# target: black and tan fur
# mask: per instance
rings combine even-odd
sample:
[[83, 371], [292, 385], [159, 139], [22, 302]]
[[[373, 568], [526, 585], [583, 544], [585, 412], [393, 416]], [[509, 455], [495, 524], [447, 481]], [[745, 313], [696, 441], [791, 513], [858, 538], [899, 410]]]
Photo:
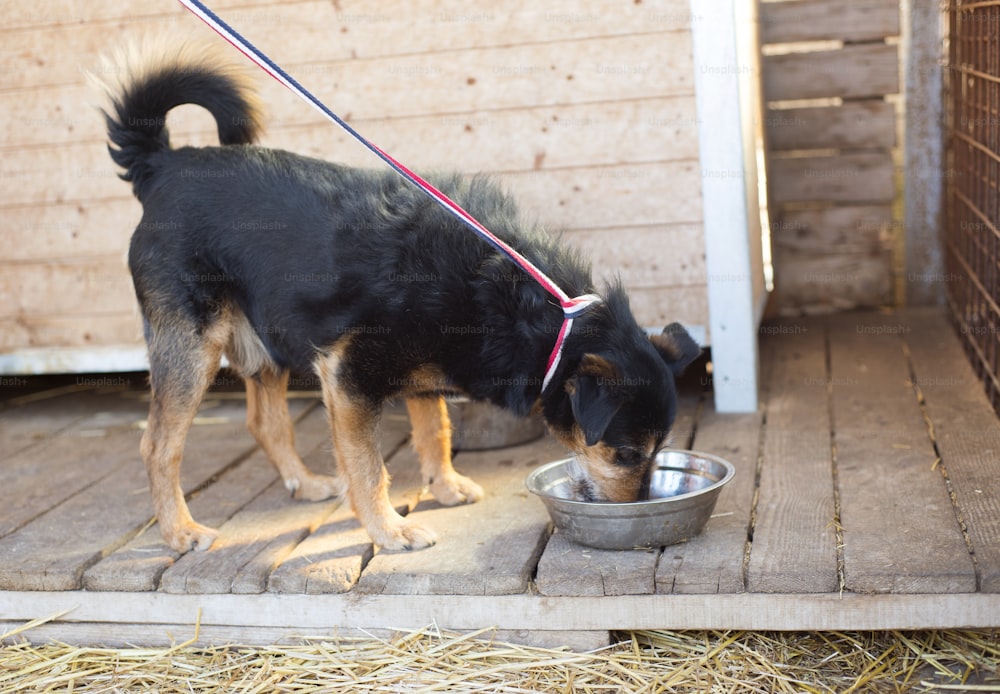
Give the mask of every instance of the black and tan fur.
[[[378, 422], [384, 401], [406, 398], [423, 478], [443, 504], [473, 503], [484, 495], [481, 487], [452, 468], [449, 421], [442, 396], [459, 392], [522, 414], [540, 411], [553, 434], [576, 454], [580, 470], [578, 492], [583, 499], [632, 501], [646, 494], [654, 454], [665, 442], [677, 408], [673, 379], [700, 351], [676, 323], [652, 339], [637, 325], [620, 285], [607, 286], [603, 302], [577, 319], [552, 384], [542, 393], [541, 379], [562, 320], [561, 308], [517, 267], [393, 172], [351, 168], [255, 145], [262, 119], [253, 92], [242, 73], [210, 51], [181, 49], [160, 60], [133, 65], [130, 76], [111, 89], [107, 120], [112, 156], [143, 206], [143, 216], [131, 240], [129, 261], [148, 343], [152, 403], [141, 447], [163, 536], [176, 551], [208, 548], [217, 533], [192, 520], [179, 483], [182, 452], [188, 428], [223, 354], [247, 382], [248, 426], [297, 499], [317, 500], [345, 493], [375, 543], [389, 549], [426, 547], [435, 541], [434, 533], [412, 518], [402, 518], [389, 504], [389, 481], [378, 447]], [[595, 291], [589, 269], [565, 246], [523, 221], [512, 199], [486, 178], [432, 175], [435, 184], [554, 279], [571, 296]], [[310, 473], [297, 454], [285, 397], [289, 373], [318, 373], [330, 419], [338, 467], [335, 478]], [[220, 147], [172, 149], [165, 126], [167, 111], [187, 102], [209, 109], [218, 124]]]

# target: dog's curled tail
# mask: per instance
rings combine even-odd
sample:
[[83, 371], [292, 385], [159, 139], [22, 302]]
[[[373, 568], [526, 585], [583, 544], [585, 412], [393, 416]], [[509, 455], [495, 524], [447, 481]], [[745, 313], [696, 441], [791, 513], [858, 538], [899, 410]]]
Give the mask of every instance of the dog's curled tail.
[[120, 177], [132, 183], [135, 195], [141, 200], [144, 188], [155, 173], [152, 155], [171, 148], [165, 118], [170, 109], [183, 104], [195, 104], [208, 110], [216, 121], [220, 143], [224, 146], [253, 143], [262, 130], [263, 112], [250, 77], [245, 69], [231, 60], [215, 46], [206, 44], [169, 45], [154, 41], [145, 43], [142, 48], [130, 47], [110, 59], [105, 59], [101, 74], [89, 75], [107, 95], [109, 106], [103, 110], [110, 140], [109, 151], [113, 160], [126, 171]]

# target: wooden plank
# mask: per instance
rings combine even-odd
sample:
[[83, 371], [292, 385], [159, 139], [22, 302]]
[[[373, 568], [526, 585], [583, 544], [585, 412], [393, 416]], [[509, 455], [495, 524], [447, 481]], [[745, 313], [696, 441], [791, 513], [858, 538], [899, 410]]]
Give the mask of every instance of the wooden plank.
[[35, 619], [40, 615], [69, 614], [54, 623], [104, 625], [113, 629], [119, 624], [173, 625], [190, 636], [197, 620], [203, 629], [213, 626], [252, 627], [243, 632], [249, 639], [256, 629], [296, 628], [302, 631], [325, 630], [332, 635], [338, 628], [395, 629], [421, 629], [432, 623], [442, 629], [479, 629], [488, 624], [500, 629], [561, 630], [701, 629], [724, 630], [863, 630], [961, 628], [995, 628], [1000, 625], [1000, 594], [867, 595], [830, 593], [822, 595], [766, 594], [579, 597], [556, 598], [532, 595], [494, 596], [486, 600], [477, 595], [273, 595], [174, 595], [163, 593], [89, 593], [85, 591], [0, 592], [0, 618], [10, 624]]
[[[250, 502], [219, 526], [219, 537], [208, 552], [190, 552], [182, 556], [163, 572], [159, 589], [169, 593], [261, 593], [267, 590], [267, 582], [270, 574], [308, 534], [320, 526], [344, 500], [338, 499], [306, 504], [291, 503], [281, 481], [272, 477], [271, 483], [252, 498]], [[314, 470], [330, 472], [333, 468], [329, 428], [325, 411], [321, 407], [302, 426], [304, 442], [311, 450], [312, 457], [325, 459], [326, 465], [316, 464]], [[383, 454], [387, 455], [398, 448], [408, 434], [401, 423], [394, 420], [382, 432], [380, 441]]]
[[939, 308], [921, 310], [909, 310], [904, 317], [909, 330], [904, 336], [909, 352], [916, 384], [924, 398], [924, 406], [933, 426], [934, 439], [941, 458], [942, 473], [946, 475], [975, 557], [978, 590], [1000, 593], [1000, 485], [1000, 424], [950, 325]]
[[[501, 171], [569, 166], [584, 161], [595, 163], [692, 158], [697, 156], [696, 118], [693, 95], [604, 100], [577, 104], [528, 104], [517, 108], [488, 110], [474, 102], [459, 110], [390, 117], [375, 113], [365, 117], [350, 116], [351, 124], [402, 161], [421, 168]], [[32, 157], [33, 149], [60, 144], [71, 149], [63, 175], [95, 171], [94, 163], [111, 162], [104, 147], [106, 129], [98, 111], [78, 110], [78, 103], [96, 100], [91, 89], [76, 84], [29, 92], [0, 92], [0, 146], [10, 161], [4, 170], [14, 176], [24, 167], [18, 161]], [[292, 103], [278, 115], [268, 111], [261, 144], [356, 165], [375, 166], [369, 152], [303, 104]], [[168, 123], [172, 145], [218, 145], [217, 131], [209, 113], [195, 106], [181, 106], [169, 112]], [[119, 191], [128, 191], [126, 184], [118, 182]], [[53, 111], [73, 114], [54, 117]]]
[[549, 518], [541, 503], [526, 491], [523, 481], [531, 468], [568, 455], [550, 436], [525, 445], [492, 451], [462, 452], [456, 458], [456, 469], [479, 482], [487, 493], [483, 500], [470, 505], [444, 507], [436, 502], [422, 501], [409, 514], [435, 531], [438, 536], [438, 544], [416, 552], [383, 552], [375, 555], [362, 574], [357, 587], [358, 592], [421, 595], [434, 594], [499, 595], [525, 592], [548, 533]]
[[[52, 0], [43, 7], [35, 6], [16, 6], [11, 8], [10, 16], [5, 19], [5, 26], [9, 29], [16, 29], [20, 30], [66, 24], [72, 26], [77, 26], [89, 22], [118, 22], [123, 18], [122, 5], [112, 0], [93, 0], [85, 6], [86, 12], [77, 0]], [[152, 3], [130, 9], [127, 17], [142, 18], [152, 20], [165, 14], [179, 13], [182, 8], [170, 7], [170, 3]], [[252, 6], [273, 4], [275, 0], [220, 0], [214, 6], [219, 7]]]
[[0, 206], [15, 206], [41, 202], [56, 203], [121, 195], [121, 187], [126, 185], [118, 179], [118, 173], [111, 164], [110, 158], [98, 156], [95, 152], [87, 156], [86, 168], [79, 167], [78, 144], [35, 149], [15, 150], [6, 157], [0, 167], [0, 175], [9, 182], [8, 188], [18, 188], [25, 194], [20, 198], [8, 192], [0, 196]]
[[[74, 354], [87, 355], [104, 346], [136, 347], [141, 353], [143, 346], [141, 323], [137, 310], [119, 314], [86, 314], [74, 316], [38, 316], [0, 320], [0, 350], [10, 352], [27, 347], [42, 348], [57, 348], [44, 359], [51, 372], [75, 372]], [[675, 320], [689, 326], [704, 326], [707, 309], [705, 285], [701, 284], [690, 286], [670, 286], [629, 288], [631, 307], [641, 326], [661, 327]], [[596, 265], [595, 278], [599, 281], [612, 279], [619, 271], [619, 267]], [[120, 366], [112, 362], [101, 368], [112, 371]]]
[[933, 468], [936, 458], [912, 385], [900, 338], [908, 328], [892, 315], [859, 314], [830, 318], [830, 355], [833, 411], [846, 589], [858, 592], [953, 593], [973, 591], [977, 588], [973, 563], [961, 533], [941, 473]]
[[356, 585], [364, 568], [374, 555], [374, 547], [368, 534], [360, 525], [348, 502], [338, 508], [314, 531], [291, 551], [290, 555], [268, 576], [267, 588], [270, 592], [292, 594], [323, 594], [347, 592]]
[[[507, 4], [501, 12], [478, 9], [474, 11], [458, 0], [425, 0], [383, 3], [376, 9], [360, 0], [344, 0], [335, 5], [322, 1], [283, 3], [258, 1], [212, 3], [219, 15], [292, 72], [304, 64], [406, 54], [428, 54], [508, 45], [571, 41], [603, 36], [685, 31], [690, 23], [690, 11], [685, 0], [666, 0], [625, 7], [611, 0], [592, 0], [584, 10], [571, 0], [555, 0], [542, 7], [524, 0]], [[134, 10], [97, 2], [82, 16], [77, 6], [29, 14], [22, 26], [15, 17], [5, 18], [8, 34], [3, 66], [13, 88], [26, 88], [38, 84], [64, 83], [79, 79], [81, 69], [99, 67], [96, 56], [108, 49], [108, 31], [117, 31], [133, 37], [157, 32], [178, 34], [188, 39], [215, 37], [180, 6], [159, 2]], [[56, 46], [78, 60], [55, 60], [42, 48]], [[323, 72], [314, 67], [305, 76]]]
[[540, 594], [546, 596], [603, 596], [652, 594], [656, 592], [655, 575], [662, 550], [641, 548], [625, 550], [605, 550], [592, 548], [569, 541], [557, 530], [547, 544], [539, 562], [536, 583]]
[[[191, 641], [191, 647], [230, 647], [234, 644], [267, 647], [314, 643], [318, 641], [335, 642], [346, 639], [380, 639], [391, 642], [408, 633], [437, 627], [429, 624], [416, 629], [341, 627], [304, 629], [297, 627], [237, 627], [206, 625], [140, 624], [114, 624], [63, 622], [50, 622], [31, 629], [25, 637], [33, 643], [70, 643], [80, 646], [93, 645], [103, 648], [170, 647]], [[605, 648], [613, 642], [609, 630], [550, 630], [530, 629], [504, 630], [479, 627], [465, 630], [446, 630], [450, 633], [467, 633], [469, 637], [489, 641], [493, 644], [514, 644], [547, 649], [558, 649], [583, 653]], [[0, 621], [0, 634], [20, 628], [23, 624]]]
[[[628, 288], [630, 307], [639, 325], [660, 330], [671, 322], [677, 321], [688, 327], [699, 326], [706, 329], [708, 324], [707, 290], [704, 284], [691, 286], [668, 286], [652, 288]], [[614, 268], [608, 268], [606, 272], [595, 273], [600, 277], [613, 274]]]
[[[535, 583], [540, 594], [550, 596], [588, 596], [650, 594], [656, 592], [656, 571], [663, 549], [602, 550], [580, 545], [567, 539], [556, 530], [547, 544], [538, 562]], [[678, 402], [678, 415], [672, 431], [672, 447], [688, 448], [698, 425], [699, 406], [703, 399], [702, 388], [680, 391]]]
[[[535, 107], [544, 104], [568, 105], [693, 95], [690, 34], [683, 32], [598, 37], [573, 41], [499, 46], [439, 53], [419, 53], [300, 65], [298, 72], [302, 82], [337, 112], [348, 120], [409, 117]], [[264, 80], [259, 87], [272, 125], [320, 121], [298, 98], [276, 83]], [[296, 66], [285, 65], [295, 77]]]
[[122, 256], [88, 259], [72, 263], [38, 263], [5, 265], [0, 276], [0, 291], [7, 299], [0, 308], [0, 317], [11, 318], [26, 314], [60, 315], [79, 313], [133, 313], [136, 301], [131, 279]]
[[36, 519], [64, 503], [76, 494], [99, 483], [137, 458], [139, 432], [132, 426], [142, 417], [144, 407], [112, 394], [102, 396], [88, 396], [86, 402], [91, 412], [72, 425], [42, 440], [37, 444], [5, 459], [3, 463], [0, 490], [0, 537], [9, 537]]
[[[604, 100], [594, 103], [537, 105], [489, 110], [474, 102], [459, 111], [395, 117], [351, 117], [351, 123], [372, 140], [404, 162], [424, 169], [497, 172], [529, 171], [585, 165], [605, 165], [668, 160], [687, 160], [697, 158], [696, 118], [693, 95]], [[371, 156], [340, 130], [314, 118], [308, 109], [303, 109], [294, 123], [276, 122], [262, 138], [262, 144], [361, 166], [373, 166]], [[207, 141], [211, 143], [214, 133], [208, 133]]]
[[508, 174], [499, 178], [518, 199], [521, 210], [536, 214], [543, 225], [559, 229], [635, 226], [664, 223], [697, 222], [701, 220], [700, 177], [696, 161], [672, 162], [662, 162]]
[[837, 559], [833, 471], [831, 461], [831, 426], [826, 394], [828, 378], [824, 329], [818, 321], [787, 322], [764, 326], [761, 330], [761, 353], [765, 362], [765, 429], [763, 433], [763, 462], [760, 474], [749, 562], [747, 566], [747, 589], [751, 592], [823, 593], [839, 590]]
[[[108, 375], [87, 378], [77, 377], [63, 385], [33, 393], [38, 381], [15, 376], [0, 378], [5, 399], [0, 412], [0, 462], [15, 457], [30, 448], [42, 445], [75, 425], [82, 425], [87, 432], [96, 430], [81, 422], [87, 418], [94, 419], [94, 412], [102, 410], [101, 405], [113, 398], [110, 391], [120, 391], [129, 386], [129, 377]], [[54, 407], [51, 401], [55, 397], [59, 398], [58, 407]], [[109, 422], [102, 417], [101, 424], [106, 426]]]
[[770, 187], [774, 204], [812, 201], [862, 203], [879, 202], [891, 202], [894, 198], [894, 163], [890, 152], [866, 152], [823, 156], [793, 157], [772, 157], [770, 161]]
[[883, 100], [848, 101], [839, 106], [811, 107], [780, 109], [769, 109], [765, 115], [768, 149], [773, 152], [792, 150], [827, 149], [890, 149], [896, 146], [896, 116], [894, 104]]
[[783, 307], [818, 313], [857, 308], [876, 308], [891, 302], [891, 260], [888, 251], [842, 251], [838, 252], [808, 251], [777, 247], [775, 251], [775, 261], [784, 269], [776, 286], [775, 299]]
[[[580, 249], [584, 258], [600, 259], [600, 266], [627, 277], [629, 288], [660, 287], [666, 281], [678, 285], [698, 285], [706, 282], [705, 251], [700, 225], [688, 223], [609, 229], [595, 229], [575, 230], [563, 235], [566, 242]], [[670, 256], [661, 258], [652, 250], [670, 248]]]
[[[0, 352], [11, 353], [18, 350], [53, 348], [44, 358], [47, 373], [80, 372], [80, 368], [74, 368], [73, 348], [81, 354], [90, 353], [105, 346], [135, 347], [141, 352], [145, 351], [140, 317], [137, 306], [134, 311], [116, 314], [94, 314], [47, 316], [27, 316], [14, 318], [0, 319]], [[122, 364], [111, 362], [100, 371], [113, 371], [122, 368]], [[139, 368], [130, 363], [124, 369], [133, 370]]]
[[[573, 168], [514, 171], [497, 175], [499, 181], [510, 188], [526, 212], [538, 211], [543, 223], [560, 228], [616, 227], [666, 222], [691, 222], [700, 220], [700, 174], [696, 160], [656, 161]], [[8, 170], [10, 177], [17, 179], [19, 185], [0, 190], [0, 205], [19, 205], [92, 200], [96, 198], [113, 198], [128, 192], [127, 186], [117, 179], [117, 171], [108, 157], [94, 161], [89, 172], [67, 178], [61, 165], [51, 159], [72, 159], [70, 152], [74, 147], [53, 147], [36, 153], [37, 158], [23, 168]], [[118, 263], [126, 279], [124, 255], [102, 260]], [[115, 232], [129, 236], [134, 227], [131, 223]], [[50, 176], [56, 177], [54, 183], [45, 183]], [[17, 188], [21, 195], [13, 194], [12, 188]]]
[[[139, 461], [139, 429], [131, 427], [121, 431], [109, 431], [105, 441], [95, 437], [94, 442], [107, 445], [110, 454], [99, 451], [84, 454], [81, 442], [76, 442], [73, 461], [85, 460], [104, 472], [102, 477], [0, 541], [0, 556], [6, 559], [0, 566], [0, 585], [3, 589], [66, 590], [80, 587], [84, 570], [139, 532], [152, 516], [145, 469]], [[253, 447], [243, 423], [245, 409], [241, 401], [206, 401], [190, 434], [182, 480], [185, 489], [190, 490], [216, 474]], [[60, 473], [48, 477], [47, 493], [58, 492]], [[114, 499], [113, 512], [108, 512], [108, 499]]]
[[761, 42], [766, 44], [824, 40], [862, 41], [879, 39], [900, 34], [900, 8], [897, 0], [854, 0], [850, 3], [832, 2], [828, 0], [792, 0], [785, 2], [762, 2], [760, 6], [761, 28]]
[[896, 46], [881, 44], [860, 44], [845, 46], [837, 50], [769, 55], [763, 57], [764, 96], [766, 101], [777, 101], [831, 97], [854, 98], [871, 98], [899, 92], [899, 64]]
[[[840, 205], [815, 209], [781, 209], [771, 225], [772, 244], [776, 247], [824, 254], [861, 253], [886, 249], [889, 241], [899, 230], [899, 224], [894, 222], [892, 206], [888, 204], [876, 205]], [[794, 270], [786, 264], [782, 264], [783, 273]]]
[[656, 593], [738, 593], [745, 592], [744, 560], [755, 488], [763, 412], [732, 414], [719, 414], [710, 406], [699, 419], [692, 449], [720, 456], [729, 461], [736, 467], [736, 476], [721, 493], [712, 516], [703, 533], [682, 544], [665, 548], [656, 570]]
[[[120, 183], [117, 191], [118, 199], [100, 200], [39, 206], [30, 204], [9, 207], [2, 210], [6, 222], [0, 229], [0, 257], [5, 265], [12, 261], [35, 260], [56, 260], [86, 256], [116, 256], [121, 259], [125, 257], [130, 237], [141, 216], [141, 207], [130, 195], [126, 184]], [[98, 157], [98, 153], [84, 151], [82, 147], [79, 152], [81, 164], [86, 165]]]
[[[649, 35], [637, 34], [464, 50], [439, 54], [420, 53], [317, 65], [327, 84], [337, 83], [336, 95], [316, 93], [336, 104], [338, 112], [357, 118], [388, 117], [434, 113], [452, 113], [476, 109], [516, 108], [544, 103], [575, 104], [599, 101], [687, 95], [693, 94], [690, 34], [686, 32], [666, 32]], [[269, 102], [277, 119], [284, 120], [292, 100], [289, 96]], [[400, 92], [416, 96], [410, 99], [399, 99]], [[294, 112], [302, 108], [295, 103]]]

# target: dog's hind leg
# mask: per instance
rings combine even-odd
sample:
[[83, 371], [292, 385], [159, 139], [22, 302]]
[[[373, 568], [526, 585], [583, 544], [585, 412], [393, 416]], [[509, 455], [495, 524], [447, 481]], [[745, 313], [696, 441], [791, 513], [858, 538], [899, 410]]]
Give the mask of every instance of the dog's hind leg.
[[409, 398], [406, 402], [413, 429], [412, 441], [419, 458], [423, 481], [430, 489], [437, 500], [447, 506], [478, 501], [483, 497], [483, 489], [469, 478], [457, 473], [452, 466], [451, 456], [452, 448], [450, 421], [445, 400], [442, 396]]
[[287, 404], [288, 372], [264, 369], [255, 376], [246, 378], [247, 410], [247, 426], [280, 474], [286, 486], [297, 499], [316, 501], [344, 494], [347, 483], [340, 478], [312, 473], [303, 463], [295, 448], [294, 431]]
[[147, 425], [142, 437], [140, 447], [149, 478], [155, 511], [163, 537], [171, 549], [183, 553], [191, 549], [204, 550], [209, 548], [217, 536], [217, 532], [194, 521], [185, 500], [180, 481], [180, 470], [186, 437], [201, 400], [218, 368], [222, 348], [189, 326], [170, 326], [171, 329], [160, 330], [153, 328], [149, 330], [149, 349], [151, 401]]

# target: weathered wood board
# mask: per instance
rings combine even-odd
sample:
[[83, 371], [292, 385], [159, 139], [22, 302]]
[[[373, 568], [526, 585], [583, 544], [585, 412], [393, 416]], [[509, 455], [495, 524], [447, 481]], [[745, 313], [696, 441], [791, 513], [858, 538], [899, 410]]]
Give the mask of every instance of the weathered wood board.
[[760, 8], [762, 42], [766, 44], [824, 40], [863, 41], [876, 40], [900, 34], [900, 6], [896, 0], [853, 0], [848, 3], [832, 2], [828, 0], [791, 0], [782, 2], [762, 2]]
[[899, 92], [899, 68], [897, 46], [882, 44], [858, 44], [845, 46], [837, 50], [769, 55], [764, 56], [764, 93], [766, 101], [781, 101], [830, 97], [853, 98], [872, 98]]
[[904, 323], [909, 329], [905, 336], [913, 371], [912, 378], [922, 397], [942, 470], [973, 551], [979, 591], [1000, 592], [1000, 431], [997, 427], [997, 418], [961, 348], [954, 338], [952, 325], [936, 309], [908, 312]]
[[839, 106], [807, 107], [780, 109], [770, 109], [765, 116], [768, 146], [771, 152], [797, 150], [844, 149], [892, 149], [896, 143], [896, 112], [893, 104], [881, 98], [846, 102]]
[[912, 383], [909, 365], [902, 352], [908, 326], [890, 316], [875, 315], [831, 317], [829, 330], [833, 425], [843, 542], [845, 588], [858, 593], [906, 592], [913, 593], [970, 593], [976, 589], [975, 573], [941, 471], [934, 466], [937, 458]]
[[827, 393], [829, 378], [826, 362], [825, 330], [821, 321], [786, 322], [768, 327], [761, 340], [765, 372], [765, 414], [762, 449], [763, 458], [755, 503], [750, 554], [747, 570], [747, 589], [752, 592], [828, 593], [840, 589], [836, 541], [834, 483], [832, 466], [831, 427]]
[[771, 158], [771, 172], [774, 201], [779, 204], [810, 201], [859, 203], [874, 202], [892, 202], [895, 192], [893, 181], [894, 166], [891, 152], [881, 151], [817, 156]]
[[[774, 245], [783, 249], [809, 251], [816, 255], [831, 254], [869, 253], [883, 248], [886, 240], [899, 226], [894, 222], [892, 208], [890, 204], [872, 205], [844, 205], [815, 209], [784, 209], [772, 224], [772, 240]], [[786, 273], [793, 270], [786, 265]]]

